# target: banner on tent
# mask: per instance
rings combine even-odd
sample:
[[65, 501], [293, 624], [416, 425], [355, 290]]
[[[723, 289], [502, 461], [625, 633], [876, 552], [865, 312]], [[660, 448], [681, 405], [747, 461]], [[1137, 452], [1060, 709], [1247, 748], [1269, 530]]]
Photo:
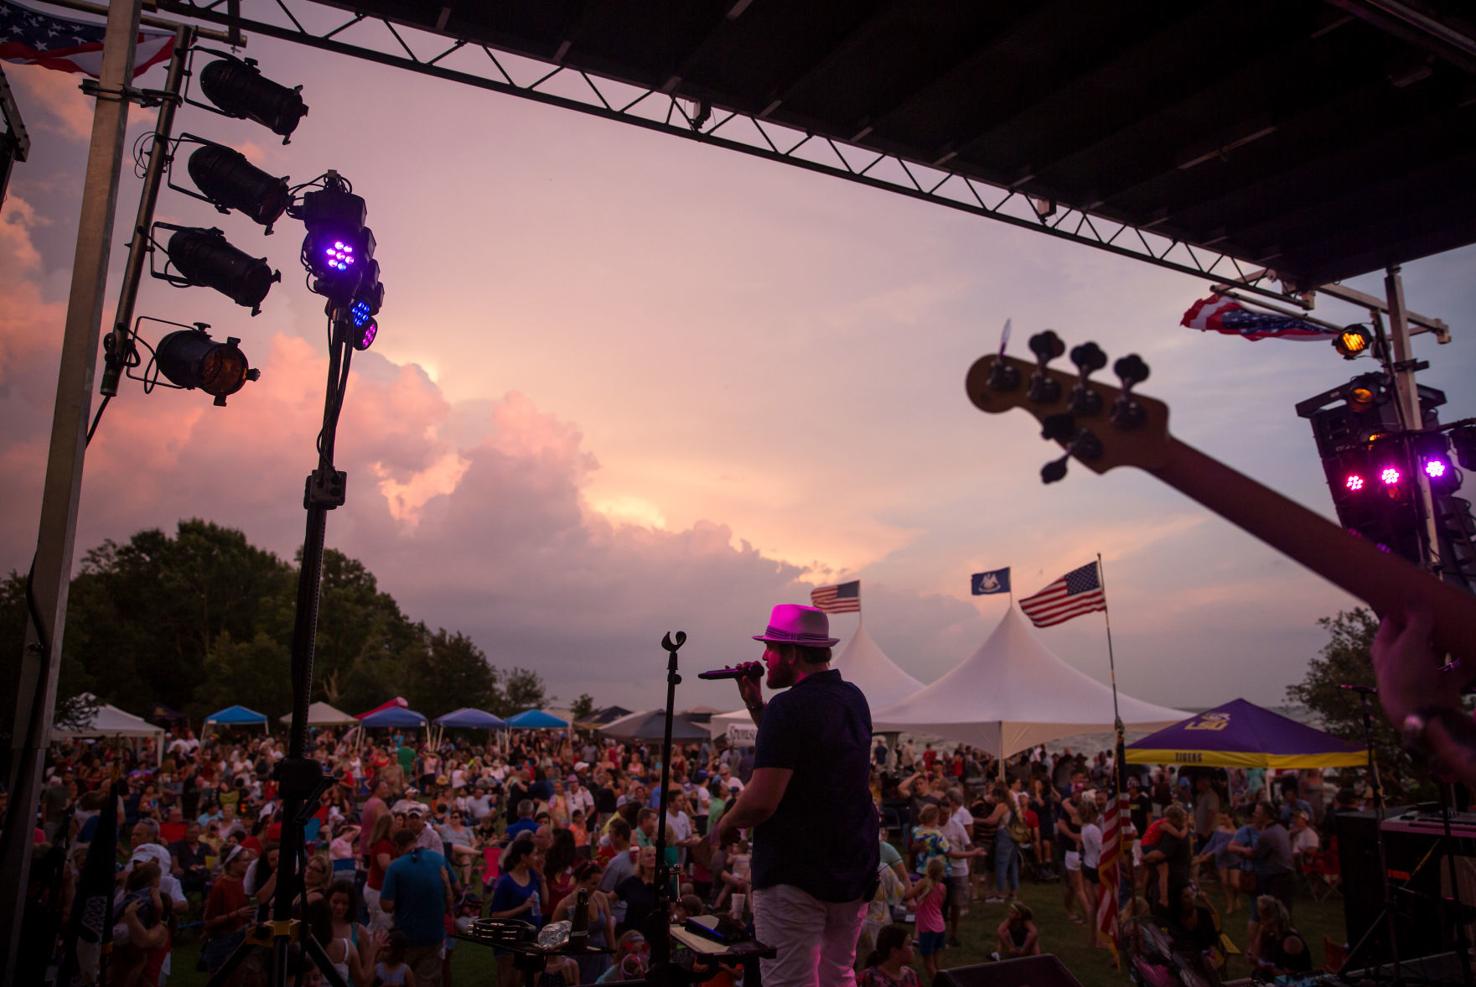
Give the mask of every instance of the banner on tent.
[[726, 739], [729, 746], [738, 747], [751, 747], [755, 745], [758, 727], [753, 724], [732, 723], [726, 727]]

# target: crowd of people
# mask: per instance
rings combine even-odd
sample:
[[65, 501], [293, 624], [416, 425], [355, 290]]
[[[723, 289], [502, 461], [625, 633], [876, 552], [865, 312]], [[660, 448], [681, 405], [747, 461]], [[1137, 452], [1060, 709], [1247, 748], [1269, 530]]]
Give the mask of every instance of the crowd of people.
[[[320, 729], [312, 738], [312, 753], [333, 781], [307, 825], [304, 889], [296, 908], [349, 984], [448, 985], [457, 934], [478, 917], [523, 919], [536, 926], [572, 918], [582, 894], [591, 943], [613, 951], [548, 966], [542, 987], [628, 978], [644, 970], [655, 908], [661, 765], [659, 745], [623, 744], [590, 735], [517, 732], [488, 744], [448, 735], [437, 747], [412, 734], [371, 737]], [[1018, 893], [1022, 881], [1058, 882], [1066, 914], [1094, 946], [1104, 819], [1114, 774], [1111, 755], [1032, 750], [1001, 766], [980, 750], [877, 740], [870, 778], [882, 838], [876, 893], [865, 917], [858, 953], [867, 987], [911, 984], [913, 959], [934, 974], [970, 911], [984, 912], [988, 938], [1001, 958], [1038, 954], [1046, 937]], [[175, 944], [197, 935], [201, 967], [217, 971], [267, 916], [275, 888], [283, 820], [273, 771], [283, 747], [273, 736], [222, 734], [202, 740], [185, 728], [166, 736], [163, 753], [102, 742], [70, 742], [51, 750], [36, 840], [69, 847], [68, 886], [76, 880], [113, 779], [121, 778], [120, 849], [111, 984], [165, 984]], [[1341, 789], [1331, 801], [1319, 771], [1284, 776], [1270, 802], [1266, 778], [1255, 771], [1154, 771], [1128, 777], [1125, 852], [1120, 859], [1125, 914], [1150, 919], [1176, 943], [1208, 955], [1220, 946], [1216, 929], [1226, 916], [1247, 912], [1251, 958], [1282, 973], [1308, 968], [1310, 958], [1291, 920], [1297, 875], [1326, 848], [1320, 831], [1335, 811], [1359, 807], [1356, 793]], [[709, 854], [701, 846], [753, 775], [753, 750], [681, 744], [672, 753], [666, 823], [667, 861], [676, 876], [669, 895], [680, 918], [706, 913], [751, 916], [752, 850], [741, 831], [732, 831]], [[518, 987], [523, 973], [505, 956], [499, 957], [501, 987]], [[1205, 924], [1210, 883], [1218, 894], [1215, 922]]]

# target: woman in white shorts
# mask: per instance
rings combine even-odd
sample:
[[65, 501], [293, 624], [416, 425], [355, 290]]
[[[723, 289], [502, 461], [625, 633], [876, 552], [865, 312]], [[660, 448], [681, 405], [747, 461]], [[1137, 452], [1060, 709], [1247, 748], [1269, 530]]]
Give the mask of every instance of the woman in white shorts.
[[[1063, 901], [1067, 916], [1071, 921], [1080, 924], [1090, 919], [1091, 910], [1086, 898], [1082, 880], [1082, 835], [1082, 826], [1080, 813], [1074, 796], [1061, 801], [1061, 811], [1057, 821], [1057, 832], [1060, 844], [1064, 847], [1065, 879], [1063, 883]], [[1078, 906], [1081, 914], [1077, 914]]]

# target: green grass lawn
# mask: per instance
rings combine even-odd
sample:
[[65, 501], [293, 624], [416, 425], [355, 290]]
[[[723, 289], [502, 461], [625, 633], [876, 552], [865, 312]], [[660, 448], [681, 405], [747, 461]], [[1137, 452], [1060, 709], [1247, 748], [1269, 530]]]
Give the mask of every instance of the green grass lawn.
[[[1032, 909], [1041, 932], [1042, 951], [1055, 953], [1085, 987], [1118, 987], [1126, 982], [1126, 975], [1114, 970], [1108, 950], [1088, 948], [1085, 928], [1066, 920], [1060, 884], [1023, 884], [1020, 896]], [[942, 955], [941, 967], [950, 968], [984, 962], [995, 947], [994, 929], [1004, 916], [1004, 905], [976, 903], [960, 923], [960, 947], [947, 949]], [[1336, 898], [1319, 903], [1304, 897], [1297, 900], [1295, 920], [1313, 952], [1314, 966], [1322, 966], [1324, 936], [1340, 944], [1345, 938], [1342, 902]], [[455, 948], [452, 983], [461, 987], [492, 987], [495, 983], [495, 966], [490, 948], [460, 941]], [[194, 970], [200, 944], [193, 938], [176, 948], [170, 987], [195, 987], [206, 983], [206, 975]], [[1224, 922], [1224, 929], [1242, 949], [1246, 944], [1245, 914], [1243, 910]], [[1233, 958], [1224, 979], [1247, 976], [1250, 969], [1244, 958]]]

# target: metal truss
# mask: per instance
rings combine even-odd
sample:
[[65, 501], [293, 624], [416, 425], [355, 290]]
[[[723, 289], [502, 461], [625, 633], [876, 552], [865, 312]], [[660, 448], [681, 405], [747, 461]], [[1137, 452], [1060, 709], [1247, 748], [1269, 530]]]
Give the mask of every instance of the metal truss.
[[[156, 0], [161, 11], [229, 27], [235, 36], [244, 31], [567, 109], [770, 160], [998, 221], [1192, 276], [1208, 278], [1263, 297], [1310, 307], [1302, 297], [1266, 285], [1275, 277], [1228, 254], [1153, 233], [1150, 229], [1126, 224], [940, 168], [776, 124], [742, 112], [721, 110], [655, 89], [633, 86], [575, 69], [400, 25], [386, 18], [346, 13], [310, 0]], [[327, 19], [334, 22], [322, 27], [307, 26]]]

